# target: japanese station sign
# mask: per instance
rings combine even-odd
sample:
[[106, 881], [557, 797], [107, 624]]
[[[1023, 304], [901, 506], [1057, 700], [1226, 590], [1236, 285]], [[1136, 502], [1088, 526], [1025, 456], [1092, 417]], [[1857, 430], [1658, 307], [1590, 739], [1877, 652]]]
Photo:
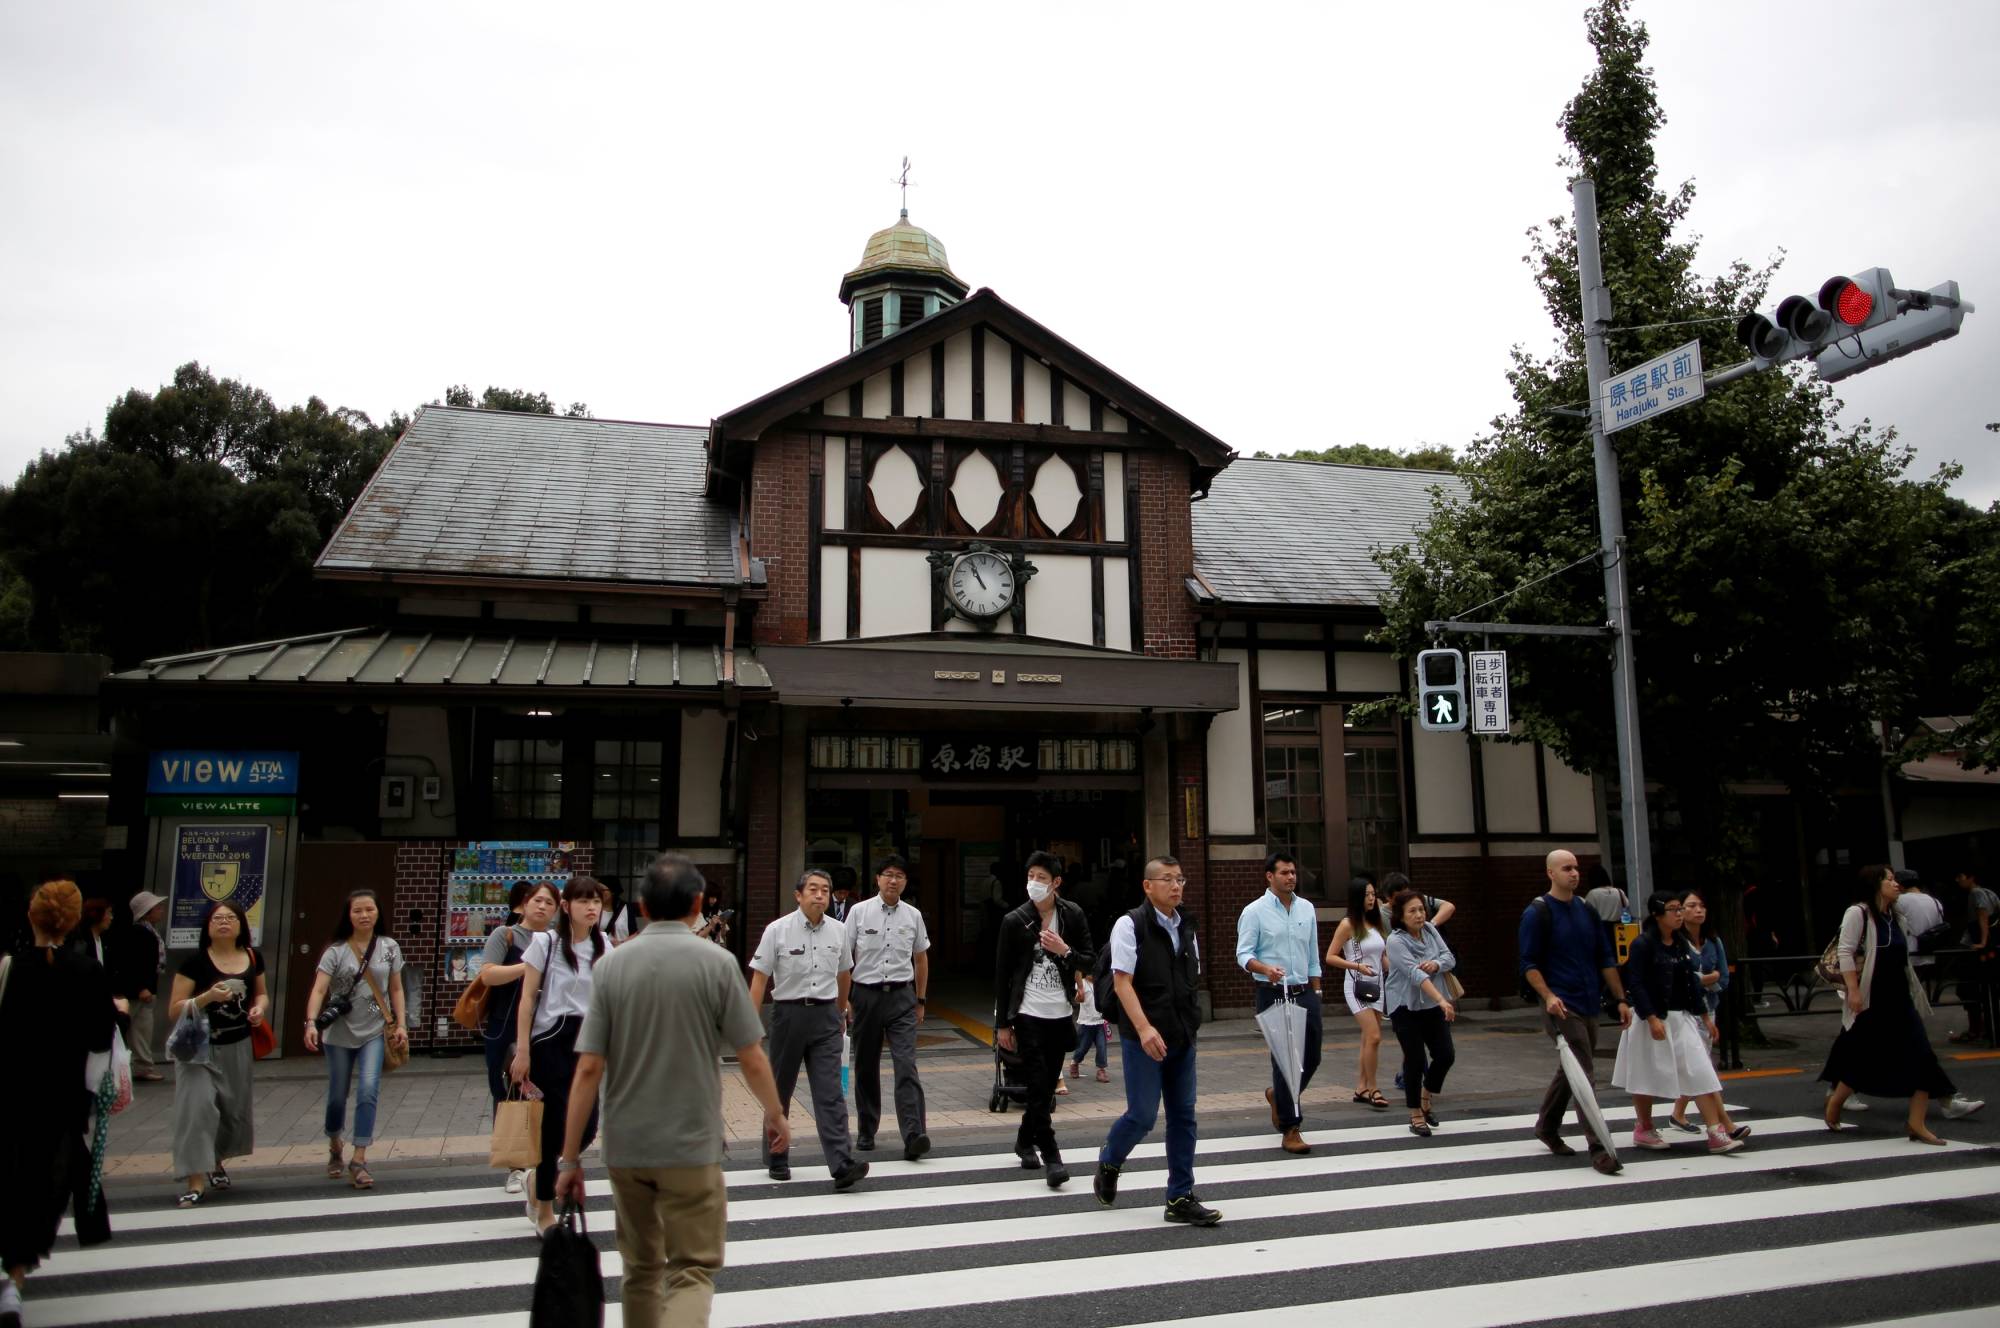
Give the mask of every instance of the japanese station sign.
[[927, 736], [924, 743], [924, 774], [933, 779], [973, 780], [992, 779], [1016, 780], [1036, 777], [1039, 772], [1039, 744], [1035, 737], [1012, 734], [948, 734]]
[[1511, 728], [1508, 697], [1507, 657], [1505, 651], [1470, 651], [1468, 655], [1470, 678], [1470, 694], [1468, 706], [1471, 730], [1476, 734], [1508, 734]]
[[1623, 373], [1615, 374], [1600, 385], [1603, 431], [1608, 434], [1702, 399], [1705, 394], [1700, 346], [1698, 339]]

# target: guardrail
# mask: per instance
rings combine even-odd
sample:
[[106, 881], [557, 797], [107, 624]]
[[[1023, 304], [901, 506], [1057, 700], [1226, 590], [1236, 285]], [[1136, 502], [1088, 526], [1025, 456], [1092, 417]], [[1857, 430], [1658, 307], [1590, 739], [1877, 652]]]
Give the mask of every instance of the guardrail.
[[[1838, 1017], [1844, 1006], [1844, 987], [1823, 983], [1815, 971], [1821, 955], [1764, 956], [1736, 959], [1730, 963], [1731, 981], [1717, 1014], [1723, 1069], [1743, 1069], [1740, 1051], [1743, 1023], [1830, 1015]], [[1989, 1048], [2000, 1047], [2000, 964], [1969, 948], [1955, 947], [1926, 953], [1935, 963], [1918, 966], [1918, 975], [1934, 1008], [1969, 1007], [1979, 1010], [1984, 1017], [1975, 1021], [1984, 1031], [1980, 1041]]]

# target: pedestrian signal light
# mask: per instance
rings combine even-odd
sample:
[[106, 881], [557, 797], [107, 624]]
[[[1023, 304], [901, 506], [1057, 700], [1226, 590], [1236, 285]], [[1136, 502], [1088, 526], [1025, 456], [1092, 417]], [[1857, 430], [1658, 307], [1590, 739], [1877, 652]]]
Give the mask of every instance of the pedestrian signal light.
[[1463, 731], [1467, 724], [1466, 707], [1465, 664], [1462, 652], [1452, 647], [1420, 651], [1415, 662], [1418, 684], [1418, 716], [1421, 729], [1429, 731]]

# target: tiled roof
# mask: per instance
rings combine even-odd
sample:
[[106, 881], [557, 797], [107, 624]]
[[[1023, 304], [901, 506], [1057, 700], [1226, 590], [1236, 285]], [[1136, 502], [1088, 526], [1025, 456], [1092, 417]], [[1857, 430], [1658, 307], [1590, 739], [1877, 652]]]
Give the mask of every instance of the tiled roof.
[[391, 572], [718, 586], [739, 584], [729, 511], [703, 497], [705, 429], [428, 406], [419, 413], [319, 557], [317, 567], [328, 572]]
[[1239, 458], [1217, 476], [1207, 498], [1192, 507], [1196, 570], [1224, 602], [1313, 606], [1376, 606], [1389, 581], [1370, 556], [1372, 548], [1408, 543], [1430, 512], [1432, 488], [1442, 486], [1448, 496], [1462, 496], [1462, 482], [1447, 472], [1320, 463], [1282, 459]]

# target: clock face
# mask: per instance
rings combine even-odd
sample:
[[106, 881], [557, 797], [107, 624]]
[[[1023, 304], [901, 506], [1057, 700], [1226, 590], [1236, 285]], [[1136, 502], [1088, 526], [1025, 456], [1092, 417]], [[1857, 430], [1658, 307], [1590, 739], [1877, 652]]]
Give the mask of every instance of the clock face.
[[991, 619], [1003, 613], [1013, 604], [1016, 592], [1016, 578], [1012, 567], [1006, 559], [988, 551], [977, 551], [960, 556], [953, 565], [947, 583], [947, 592], [952, 603], [963, 614], [976, 619]]

